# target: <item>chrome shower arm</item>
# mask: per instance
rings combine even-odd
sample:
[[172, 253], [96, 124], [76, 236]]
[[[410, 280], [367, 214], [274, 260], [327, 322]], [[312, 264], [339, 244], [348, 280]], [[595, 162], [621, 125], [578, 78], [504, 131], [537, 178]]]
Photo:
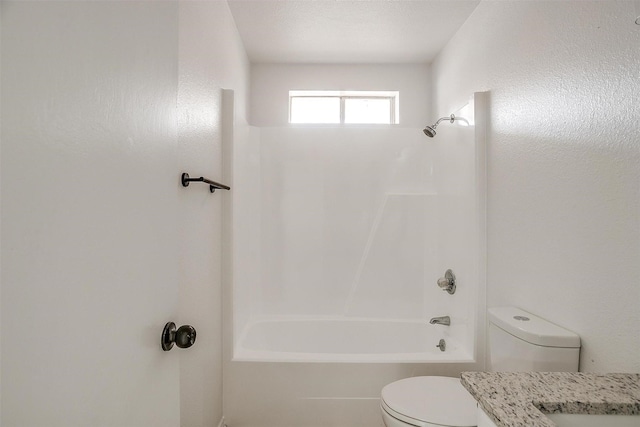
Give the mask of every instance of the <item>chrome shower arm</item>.
[[452, 122], [453, 124], [456, 119], [456, 118], [453, 113], [448, 117], [443, 117], [437, 120], [435, 124], [431, 126], [427, 126], [423, 129], [423, 133], [427, 136], [433, 138], [436, 134], [436, 129], [440, 122], [444, 120], [449, 120], [451, 124]]
[[452, 114], [448, 117], [443, 117], [437, 120], [435, 124], [431, 127], [435, 128], [440, 122], [444, 120], [449, 120], [451, 124], [452, 122], [453, 124], [456, 119], [456, 118], [454, 114]]

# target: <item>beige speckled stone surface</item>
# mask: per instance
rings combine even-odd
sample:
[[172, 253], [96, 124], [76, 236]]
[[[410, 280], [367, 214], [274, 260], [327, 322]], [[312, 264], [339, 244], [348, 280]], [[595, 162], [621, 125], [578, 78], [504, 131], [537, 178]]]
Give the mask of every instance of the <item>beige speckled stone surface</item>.
[[493, 421], [500, 427], [556, 427], [543, 413], [566, 413], [640, 415], [640, 374], [600, 374], [560, 372], [556, 373], [534, 372], [512, 373], [488, 372], [464, 372], [461, 378], [462, 385], [470, 392]]

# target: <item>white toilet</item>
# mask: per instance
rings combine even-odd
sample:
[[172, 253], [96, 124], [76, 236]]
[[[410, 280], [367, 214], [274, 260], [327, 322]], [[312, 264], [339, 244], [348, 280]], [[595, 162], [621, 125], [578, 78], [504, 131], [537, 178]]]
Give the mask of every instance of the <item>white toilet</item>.
[[[489, 325], [489, 334], [488, 369], [492, 371], [549, 371], [553, 372], [564, 371], [569, 372], [578, 370], [580, 345], [580, 338], [576, 334], [520, 309], [512, 307], [488, 309]], [[476, 401], [463, 387], [458, 378], [431, 376], [424, 376], [399, 380], [384, 387], [381, 394], [381, 412], [386, 427], [407, 427], [411, 426], [428, 427], [469, 427], [476, 426]]]

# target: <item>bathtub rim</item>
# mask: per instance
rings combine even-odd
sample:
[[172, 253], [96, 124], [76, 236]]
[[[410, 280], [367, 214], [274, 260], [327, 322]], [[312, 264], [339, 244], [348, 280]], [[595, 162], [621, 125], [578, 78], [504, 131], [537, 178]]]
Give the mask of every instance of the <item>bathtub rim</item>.
[[247, 349], [242, 346], [252, 326], [268, 323], [291, 322], [303, 323], [308, 322], [340, 322], [363, 323], [371, 322], [388, 323], [409, 323], [423, 325], [428, 322], [424, 319], [391, 319], [335, 316], [261, 316], [253, 319], [246, 324], [240, 336], [233, 346], [231, 357], [231, 362], [319, 363], [372, 363], [376, 364], [417, 363], [448, 363], [457, 364], [477, 362], [474, 349], [466, 349], [459, 340], [451, 336], [449, 331], [443, 331], [441, 335], [445, 337], [450, 347], [456, 347], [456, 351], [438, 353], [434, 352], [390, 353], [326, 353], [292, 352]]

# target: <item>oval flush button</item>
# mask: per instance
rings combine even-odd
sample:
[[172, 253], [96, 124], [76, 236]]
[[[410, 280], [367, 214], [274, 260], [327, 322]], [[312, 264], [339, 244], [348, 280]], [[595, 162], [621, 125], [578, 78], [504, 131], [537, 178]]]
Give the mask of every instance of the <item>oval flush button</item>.
[[516, 320], [523, 321], [528, 321], [531, 319], [525, 316], [518, 316], [520, 315], [512, 317]]

